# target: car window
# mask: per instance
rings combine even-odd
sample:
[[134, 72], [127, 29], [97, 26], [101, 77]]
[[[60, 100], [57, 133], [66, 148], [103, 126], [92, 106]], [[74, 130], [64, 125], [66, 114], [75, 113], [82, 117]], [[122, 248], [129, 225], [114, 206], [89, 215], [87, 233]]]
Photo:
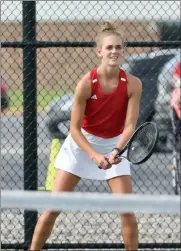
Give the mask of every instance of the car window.
[[174, 55], [162, 55], [164, 56], [160, 56], [153, 58], [149, 58], [141, 60], [137, 60], [133, 62], [132, 62], [131, 66], [130, 73], [137, 77], [141, 78], [148, 75], [154, 75], [157, 77], [159, 73], [163, 67], [166, 62], [171, 59]]

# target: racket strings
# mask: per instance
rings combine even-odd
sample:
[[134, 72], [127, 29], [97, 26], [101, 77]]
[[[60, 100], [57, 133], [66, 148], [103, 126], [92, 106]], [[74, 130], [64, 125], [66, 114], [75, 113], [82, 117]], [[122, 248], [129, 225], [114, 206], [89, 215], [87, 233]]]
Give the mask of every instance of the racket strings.
[[154, 145], [155, 145], [156, 135], [156, 128], [151, 124], [147, 124], [147, 125], [142, 127], [141, 129], [137, 131], [129, 147], [128, 156], [129, 160], [134, 163], [140, 162], [148, 156], [152, 150]]

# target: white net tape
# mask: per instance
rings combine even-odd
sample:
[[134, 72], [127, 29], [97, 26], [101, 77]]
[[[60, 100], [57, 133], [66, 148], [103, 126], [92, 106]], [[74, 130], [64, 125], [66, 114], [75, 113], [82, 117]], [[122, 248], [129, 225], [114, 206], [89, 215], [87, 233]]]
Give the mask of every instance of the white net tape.
[[170, 195], [151, 195], [119, 194], [97, 193], [89, 193], [71, 192], [58, 193], [31, 191], [20, 191], [14, 190], [10, 191], [2, 190], [1, 193], [1, 209], [14, 209], [37, 210], [44, 210], [46, 209], [54, 211], [68, 210], [79, 211], [91, 211], [124, 212], [131, 213], [131, 212], [154, 213], [161, 213], [180, 214], [181, 209], [180, 204], [180, 196]]

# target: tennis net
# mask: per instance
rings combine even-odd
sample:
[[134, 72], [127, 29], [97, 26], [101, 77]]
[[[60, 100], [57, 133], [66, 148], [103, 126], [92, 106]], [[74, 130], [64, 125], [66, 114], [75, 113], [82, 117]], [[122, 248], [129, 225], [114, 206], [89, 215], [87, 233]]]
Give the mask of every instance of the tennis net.
[[2, 221], [1, 228], [1, 239], [4, 244], [9, 243], [23, 243], [24, 229], [24, 210], [33, 211], [37, 211], [39, 215], [46, 209], [54, 211], [61, 211], [60, 215], [57, 219], [52, 233], [47, 242], [49, 248], [54, 247], [59, 250], [57, 245], [74, 244], [81, 247], [81, 251], [88, 244], [93, 244], [99, 246], [104, 245], [104, 250], [109, 246], [115, 246], [119, 243], [123, 243], [121, 231], [120, 219], [118, 213], [122, 212], [127, 213], [135, 212], [138, 224], [139, 234], [139, 242], [146, 244], [157, 243], [167, 244], [169, 243], [173, 246], [178, 247], [180, 240], [180, 196], [172, 195], [159, 195], [127, 194], [123, 195], [104, 193], [82, 193], [78, 192], [66, 193], [54, 193], [39, 191], [22, 191], [10, 190], [12, 191], [1, 190], [1, 206], [2, 210], [1, 217]]
[[90, 211], [105, 211], [109, 212], [113, 211], [118, 212], [126, 212], [131, 213], [131, 212], [154, 213], [169, 213], [171, 214], [180, 213], [180, 196], [162, 195], [156, 196], [151, 195], [119, 194], [111, 194], [103, 193], [105, 194], [95, 193], [82, 193], [78, 192], [70, 193], [68, 192], [60, 193], [40, 192], [30, 191], [1, 191], [1, 208], [17, 208], [21, 209], [32, 210], [47, 209], [55, 211], [69, 210]]

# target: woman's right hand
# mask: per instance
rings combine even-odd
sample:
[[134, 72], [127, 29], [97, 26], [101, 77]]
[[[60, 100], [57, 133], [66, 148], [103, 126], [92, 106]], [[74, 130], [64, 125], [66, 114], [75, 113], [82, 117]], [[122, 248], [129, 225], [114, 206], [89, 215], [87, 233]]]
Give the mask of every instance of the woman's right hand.
[[103, 169], [107, 169], [111, 168], [112, 165], [111, 165], [109, 161], [109, 157], [105, 155], [97, 153], [97, 154], [94, 155], [92, 159], [94, 162], [98, 167], [98, 168]]

